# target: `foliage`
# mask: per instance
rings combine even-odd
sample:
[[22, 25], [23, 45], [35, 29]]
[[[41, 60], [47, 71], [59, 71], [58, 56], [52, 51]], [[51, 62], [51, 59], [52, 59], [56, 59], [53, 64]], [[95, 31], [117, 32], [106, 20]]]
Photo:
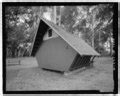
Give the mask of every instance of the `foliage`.
[[6, 7], [5, 10], [5, 15], [6, 21], [5, 23], [6, 27], [5, 25], [6, 29], [5, 31], [7, 34], [7, 39], [6, 37], [7, 45], [7, 49], [11, 50], [11, 52], [9, 51], [11, 54], [12, 52], [11, 56], [14, 57], [16, 56], [15, 53], [20, 44], [26, 42], [28, 39], [29, 41], [29, 35], [30, 35], [28, 31], [28, 29], [30, 29], [33, 25], [34, 19], [33, 14], [31, 10], [31, 7]]
[[[110, 38], [112, 38], [113, 32], [113, 5], [111, 4], [100, 4], [98, 5], [94, 5], [86, 6], [88, 5], [76, 6], [57, 6], [56, 9], [56, 14], [60, 14], [61, 16], [61, 26], [63, 26], [67, 31], [72, 33], [73, 34], [77, 33], [77, 35], [81, 34], [80, 36], [90, 45], [96, 50], [101, 53], [101, 52], [105, 52], [102, 50], [105, 50], [104, 45], [109, 39], [110, 44], [113, 45], [113, 42], [110, 41]], [[5, 25], [6, 29], [5, 32], [7, 33], [7, 37], [6, 39], [7, 43], [7, 47], [6, 49], [8, 53], [7, 52], [7, 56], [12, 57], [19, 56], [23, 56], [24, 54], [23, 55], [24, 51], [27, 55], [26, 56], [30, 55], [30, 53], [32, 46], [34, 40], [35, 34], [37, 31], [38, 26], [40, 18], [40, 16], [43, 16], [43, 13], [48, 11], [51, 12], [51, 19], [54, 20], [54, 11], [53, 13], [54, 7], [52, 6], [40, 6], [36, 7], [32, 6], [23, 6], [9, 7], [9, 6], [5, 8]], [[119, 14], [120, 12], [118, 12], [118, 16]], [[47, 10], [50, 9], [51, 11]], [[29, 48], [28, 46], [26, 45], [29, 45]], [[28, 44], [29, 43], [30, 43], [30, 45]], [[27, 53], [26, 51], [27, 49]]]
[[64, 12], [62, 14], [62, 21], [65, 26], [66, 30], [67, 30], [72, 33], [76, 32], [77, 30], [79, 35], [79, 33], [82, 33], [82, 38], [89, 44], [99, 52], [99, 49], [101, 46], [102, 43], [102, 47], [106, 41], [107, 43], [107, 41], [109, 37], [112, 38], [113, 26], [113, 5], [111, 4], [98, 4], [100, 5], [86, 6], [74, 6], [70, 7], [72, 6], [66, 7], [64, 8]]

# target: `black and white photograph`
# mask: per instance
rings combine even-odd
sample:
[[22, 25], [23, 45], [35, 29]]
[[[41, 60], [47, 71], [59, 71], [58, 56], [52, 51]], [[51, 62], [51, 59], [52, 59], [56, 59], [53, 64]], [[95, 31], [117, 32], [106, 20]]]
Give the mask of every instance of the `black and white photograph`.
[[[114, 8], [117, 3], [81, 3], [73, 5], [70, 3], [66, 4], [48, 3], [5, 3], [4, 1], [3, 6], [3, 48], [4, 54], [3, 75], [4, 79], [3, 81], [3, 85], [5, 92], [9, 91], [10, 92], [14, 92], [18, 91], [20, 92], [24, 91], [28, 92], [37, 91], [65, 91], [72, 90], [70, 91], [79, 90], [77, 91], [86, 90], [86, 91], [95, 90], [101, 92], [114, 92], [115, 90], [114, 70], [115, 70], [114, 66], [115, 62], [114, 61], [114, 57], [115, 53], [114, 46], [115, 41], [113, 36], [115, 32], [113, 27], [114, 17], [113, 19], [114, 13]], [[77, 96], [83, 96], [81, 95], [74, 95]], [[14, 96], [13, 94], [9, 96]], [[73, 94], [69, 96], [74, 96]]]

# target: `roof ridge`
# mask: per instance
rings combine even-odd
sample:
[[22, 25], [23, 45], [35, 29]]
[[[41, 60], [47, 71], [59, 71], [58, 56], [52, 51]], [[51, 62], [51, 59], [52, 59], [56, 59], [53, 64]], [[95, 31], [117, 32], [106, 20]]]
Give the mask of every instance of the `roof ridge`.
[[56, 34], [57, 34], [67, 43], [75, 50], [81, 55], [101, 55], [97, 52], [88, 44], [81, 38], [78, 37], [67, 31], [62, 28], [63, 27], [58, 26], [52, 22], [47, 20], [48, 19], [46, 19], [42, 17], [40, 19], [44, 22], [50, 27], [53, 29], [51, 30], [54, 30]]

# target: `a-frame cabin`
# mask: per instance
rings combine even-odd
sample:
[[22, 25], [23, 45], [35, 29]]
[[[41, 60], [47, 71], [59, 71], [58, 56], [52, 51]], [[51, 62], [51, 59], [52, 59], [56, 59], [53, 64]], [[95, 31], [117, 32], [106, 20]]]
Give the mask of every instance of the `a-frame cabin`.
[[84, 67], [89, 66], [91, 61], [92, 60], [94, 56], [99, 56], [100, 54], [95, 51], [92, 47], [88, 45], [85, 41], [80, 38], [73, 35], [67, 32], [62, 28], [47, 20], [41, 17], [37, 33], [35, 39], [33, 47], [31, 54], [33, 56], [35, 56], [40, 67], [42, 68], [59, 71], [66, 72], [71, 71]]

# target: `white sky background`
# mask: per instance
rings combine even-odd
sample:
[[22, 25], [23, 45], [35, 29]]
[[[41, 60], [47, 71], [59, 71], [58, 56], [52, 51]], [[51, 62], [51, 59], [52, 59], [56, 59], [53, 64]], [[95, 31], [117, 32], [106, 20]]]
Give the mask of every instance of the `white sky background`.
[[[1, 60], [0, 65], [0, 96], [3, 96], [2, 93], [2, 5], [1, 1], [4, 2], [118, 2], [119, 1], [119, 5], [118, 9], [120, 10], [120, 0], [4, 0], [0, 0], [0, 62]], [[26, 96], [50, 96], [48, 95], [25, 95]], [[97, 94], [98, 95], [76, 95], [79, 96], [101, 96]], [[17, 95], [19, 94], [15, 95], [3, 95], [5, 96], [25, 96], [23, 95]], [[109, 95], [103, 95], [106, 96], [111, 96]], [[67, 95], [70, 96], [74, 96], [72, 95]], [[58, 96], [60, 96], [59, 94]], [[64, 96], [63, 94], [62, 96]]]

